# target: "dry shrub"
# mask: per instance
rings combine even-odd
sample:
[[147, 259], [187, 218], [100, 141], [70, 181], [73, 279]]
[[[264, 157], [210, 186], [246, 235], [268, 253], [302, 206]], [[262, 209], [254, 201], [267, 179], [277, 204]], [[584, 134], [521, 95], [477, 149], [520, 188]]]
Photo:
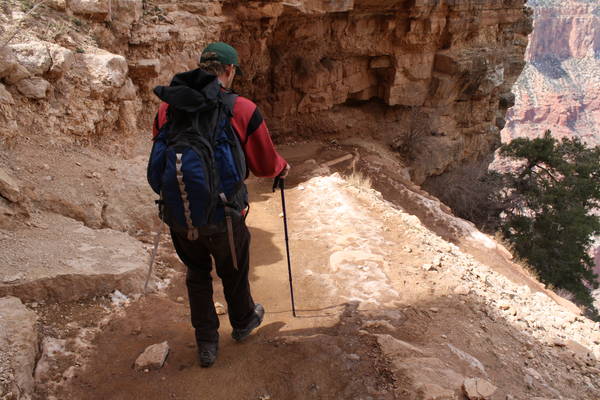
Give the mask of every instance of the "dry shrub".
[[402, 155], [406, 159], [411, 161], [416, 159], [420, 148], [425, 137], [431, 135], [431, 130], [429, 116], [416, 107], [414, 107], [409, 110], [407, 128], [399, 135], [395, 137], [392, 141], [391, 147]]
[[372, 181], [370, 177], [355, 169], [351, 174], [346, 177], [347, 182], [351, 185], [359, 189], [370, 190], [372, 187]]
[[498, 229], [499, 217], [504, 207], [498, 199], [497, 193], [500, 189], [500, 182], [494, 174], [489, 174], [487, 170], [488, 161], [481, 161], [465, 164], [451, 171], [439, 176], [429, 178], [422, 187], [438, 198], [452, 209], [455, 215], [473, 222], [482, 230], [493, 233]]

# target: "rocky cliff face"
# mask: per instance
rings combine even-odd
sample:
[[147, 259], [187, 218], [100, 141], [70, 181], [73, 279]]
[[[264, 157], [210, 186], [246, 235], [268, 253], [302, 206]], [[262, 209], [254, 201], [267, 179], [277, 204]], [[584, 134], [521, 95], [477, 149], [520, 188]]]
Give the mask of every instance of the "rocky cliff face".
[[577, 136], [591, 144], [600, 144], [600, 7], [596, 1], [580, 0], [559, 1], [537, 0], [527, 3], [533, 8], [535, 24], [527, 54], [528, 63], [522, 75], [515, 85], [516, 103], [507, 116], [508, 123], [503, 135], [504, 140], [522, 136], [535, 137], [541, 135], [548, 128], [558, 137]]
[[0, 98], [2, 110], [1, 138], [8, 141], [47, 131], [51, 141], [112, 143], [133, 140], [138, 131], [149, 129], [156, 102], [151, 93], [152, 85], [166, 83], [174, 72], [192, 68], [199, 52], [210, 40], [225, 39], [240, 49], [245, 74], [239, 83], [239, 92], [258, 101], [276, 137], [361, 137], [397, 147], [416, 182], [441, 173], [459, 162], [488, 155], [499, 142], [499, 131], [504, 125], [504, 113], [512, 104], [510, 89], [524, 66], [523, 56], [532, 24], [522, 0], [453, 1], [405, 0], [386, 2], [372, 0], [272, 2], [193, 2], [173, 1], [157, 4], [135, 0], [52, 1], [50, 9], [41, 7], [31, 23], [23, 12], [5, 12], [2, 16], [6, 37], [12, 27], [26, 25], [2, 51]]

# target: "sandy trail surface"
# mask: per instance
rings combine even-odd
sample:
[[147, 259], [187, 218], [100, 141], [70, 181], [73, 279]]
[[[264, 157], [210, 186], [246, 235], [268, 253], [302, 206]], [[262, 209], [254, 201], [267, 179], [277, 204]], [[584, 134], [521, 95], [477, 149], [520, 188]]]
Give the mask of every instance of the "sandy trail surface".
[[[111, 322], [97, 338], [97, 349], [86, 372], [74, 379], [63, 395], [73, 398], [102, 399], [154, 399], [177, 398], [181, 399], [320, 398], [337, 398], [342, 393], [350, 397], [391, 387], [394, 381], [376, 373], [381, 367], [373, 344], [357, 335], [358, 321], [351, 316], [360, 303], [376, 306], [386, 296], [395, 294], [381, 268], [385, 253], [370, 247], [380, 246], [383, 239], [375, 236], [380, 227], [371, 225], [360, 214], [341, 219], [352, 210], [338, 198], [332, 199], [330, 204], [315, 202], [324, 186], [297, 186], [286, 191], [289, 214], [290, 237], [298, 318], [292, 318], [279, 192], [270, 194], [270, 181], [253, 180], [250, 185], [253, 201], [248, 223], [252, 234], [252, 290], [256, 301], [262, 303], [267, 311], [262, 326], [245, 343], [236, 343], [230, 338], [231, 329], [226, 315], [221, 316], [220, 354], [214, 366], [206, 370], [198, 367], [183, 278], [181, 273], [166, 296], [151, 295], [129, 307], [123, 316]], [[144, 373], [132, 370], [132, 363], [145, 346], [167, 339], [171, 348], [167, 362], [161, 370]], [[220, 282], [215, 279], [215, 300], [224, 303]], [[319, 219], [326, 208], [333, 208], [331, 212]], [[359, 240], [365, 235], [371, 236], [372, 241]], [[179, 296], [186, 298], [183, 304], [176, 301]], [[173, 252], [168, 245], [161, 252]], [[352, 233], [352, 226], [358, 227], [359, 231]], [[352, 268], [360, 263], [361, 269]]]
[[[251, 210], [248, 221], [252, 236], [250, 275], [253, 297], [267, 308], [263, 324], [242, 344], [233, 341], [227, 315], [221, 316], [220, 355], [212, 368], [202, 369], [198, 365], [184, 279], [185, 267], [179, 262], [166, 235], [162, 237], [156, 280], [160, 289], [126, 307], [99, 325], [101, 329], [89, 343], [85, 357], [76, 361], [83, 366], [71, 369], [68, 358], [38, 385], [37, 398], [86, 399], [462, 399], [462, 385], [466, 378], [486, 379], [498, 388], [491, 400], [505, 399], [508, 394], [517, 399], [545, 398], [600, 399], [600, 391], [592, 381], [597, 366], [583, 354], [576, 356], [567, 342], [571, 338], [596, 353], [600, 339], [597, 325], [576, 315], [556, 303], [551, 293], [492, 248], [487, 249], [485, 239], [474, 253], [475, 242], [463, 243], [448, 236], [459, 230], [447, 224], [452, 219], [434, 208], [420, 209], [419, 218], [406, 210], [417, 209], [416, 200], [402, 208], [392, 205], [357, 177], [346, 179], [329, 171], [318, 171], [323, 162], [340, 156], [340, 150], [332, 152], [309, 144], [286, 154], [296, 168], [297, 176], [289, 182], [286, 190], [297, 319], [291, 311], [280, 194], [271, 192], [271, 180], [249, 179]], [[171, 350], [163, 368], [153, 371], [137, 371], [132, 367], [136, 358], [148, 345], [168, 341]], [[215, 300], [225, 304], [219, 280], [215, 277]], [[439, 235], [433, 228], [444, 225], [453, 229]], [[50, 319], [56, 322], [63, 313], [60, 307]], [[86, 320], [84, 307], [77, 310], [79, 320]], [[141, 239], [149, 244], [152, 238], [147, 232]], [[338, 170], [349, 172], [349, 161]], [[418, 200], [431, 205], [436, 202], [426, 199]], [[320, 173], [302, 174], [309, 169]]]

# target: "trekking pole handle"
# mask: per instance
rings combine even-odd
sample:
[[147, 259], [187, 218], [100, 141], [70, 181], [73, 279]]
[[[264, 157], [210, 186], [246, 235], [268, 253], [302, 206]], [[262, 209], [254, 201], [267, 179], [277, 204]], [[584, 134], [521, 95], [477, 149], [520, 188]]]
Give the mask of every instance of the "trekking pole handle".
[[281, 178], [280, 176], [276, 176], [278, 177], [275, 177], [272, 189], [273, 192], [275, 192], [277, 188], [284, 189], [284, 178]]

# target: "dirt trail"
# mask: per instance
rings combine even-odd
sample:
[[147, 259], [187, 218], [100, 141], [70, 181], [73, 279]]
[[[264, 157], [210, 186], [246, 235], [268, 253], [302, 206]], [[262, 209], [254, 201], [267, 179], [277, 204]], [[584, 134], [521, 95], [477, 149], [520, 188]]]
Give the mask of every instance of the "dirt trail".
[[[393, 206], [355, 177], [348, 181], [324, 171], [315, 178], [305, 179], [325, 161], [339, 157], [341, 150], [331, 150], [315, 144], [286, 149], [285, 155], [295, 165], [296, 177], [286, 192], [298, 319], [291, 315], [279, 192], [273, 195], [270, 180], [249, 180], [252, 207], [248, 221], [252, 235], [251, 276], [253, 295], [267, 310], [263, 324], [244, 344], [234, 343], [226, 314], [221, 317], [220, 357], [211, 369], [198, 368], [184, 281], [184, 269], [165, 236], [162, 240], [158, 276], [172, 276], [173, 286], [133, 302], [101, 328], [84, 367], [62, 375], [69, 363], [59, 368], [53, 382], [65, 382], [48, 392], [40, 385], [37, 398], [76, 399], [386, 399], [462, 399], [461, 387], [465, 378], [484, 378], [499, 387], [492, 400], [505, 399], [508, 394], [519, 400], [533, 397], [599, 399], [600, 391], [591, 381], [597, 364], [577, 357], [563, 344], [557, 348], [553, 343], [571, 338], [592, 347], [600, 338], [590, 336], [597, 325], [571, 314], [541, 292], [534, 292], [531, 279], [508, 279], [431, 231], [424, 221]], [[162, 370], [137, 373], [131, 366], [139, 354], [149, 345], [167, 340], [172, 350]], [[215, 300], [224, 303], [219, 280], [215, 280]]]
[[[192, 329], [189, 323], [187, 300], [182, 304], [175, 301], [180, 296], [186, 296], [182, 273], [166, 296], [152, 295], [133, 305], [126, 311], [125, 316], [114, 321], [100, 334], [96, 342], [97, 349], [86, 372], [73, 380], [71, 387], [62, 396], [70, 398], [103, 399], [156, 399], [175, 398], [184, 399], [201, 398], [214, 399], [287, 398], [337, 398], [341, 392], [353, 397], [367, 391], [368, 386], [385, 386], [391, 383], [377, 375], [377, 357], [371, 359], [368, 353], [376, 351], [355, 335], [356, 328], [349, 317], [343, 318], [344, 310], [352, 307], [341, 298], [328, 294], [321, 281], [303, 278], [310, 264], [322, 263], [327, 252], [318, 250], [328, 245], [319, 239], [292, 240], [298, 315], [294, 320], [291, 314], [279, 195], [270, 193], [270, 182], [253, 180], [249, 186], [253, 195], [252, 207], [248, 222], [252, 233], [252, 287], [255, 300], [265, 305], [267, 311], [264, 322], [256, 334], [243, 344], [235, 343], [230, 336], [231, 330], [226, 315], [221, 317], [221, 337], [219, 358], [212, 369], [200, 369], [197, 365]], [[171, 352], [162, 370], [146, 373], [135, 372], [130, 365], [145, 346], [164, 340], [169, 341]], [[297, 237], [301, 224], [306, 224], [295, 205], [300, 191], [296, 188], [287, 191], [292, 238]], [[217, 282], [215, 300], [224, 303], [220, 286]], [[365, 361], [357, 361], [345, 355], [358, 353]], [[361, 384], [347, 386], [354, 380]], [[172, 250], [163, 248], [163, 254]]]

